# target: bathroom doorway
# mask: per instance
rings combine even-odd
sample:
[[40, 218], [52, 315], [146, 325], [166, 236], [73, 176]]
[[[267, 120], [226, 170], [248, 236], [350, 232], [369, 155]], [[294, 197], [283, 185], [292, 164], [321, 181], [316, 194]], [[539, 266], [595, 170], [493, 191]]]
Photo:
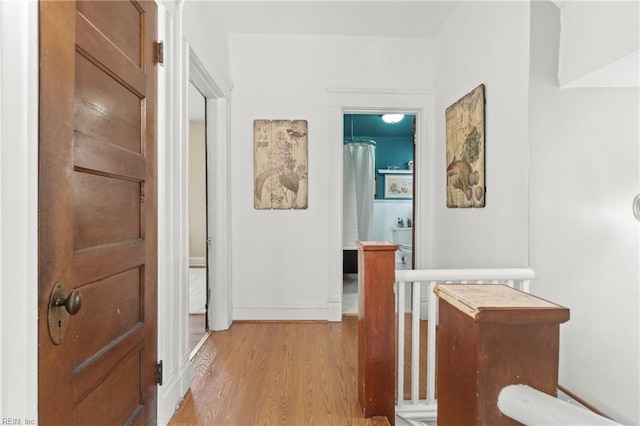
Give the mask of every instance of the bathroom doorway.
[[396, 256], [396, 269], [413, 269], [414, 212], [415, 200], [414, 182], [416, 130], [416, 115], [393, 114], [393, 118], [381, 113], [369, 114], [345, 114], [343, 116], [343, 155], [343, 288], [342, 301], [343, 315], [357, 315], [357, 252], [355, 240], [392, 241], [400, 246]]
[[208, 326], [207, 312], [209, 289], [208, 271], [207, 182], [207, 148], [206, 125], [206, 99], [190, 81], [188, 95], [189, 134], [188, 165], [188, 198], [189, 248], [189, 348], [194, 355], [201, 343], [206, 339]]

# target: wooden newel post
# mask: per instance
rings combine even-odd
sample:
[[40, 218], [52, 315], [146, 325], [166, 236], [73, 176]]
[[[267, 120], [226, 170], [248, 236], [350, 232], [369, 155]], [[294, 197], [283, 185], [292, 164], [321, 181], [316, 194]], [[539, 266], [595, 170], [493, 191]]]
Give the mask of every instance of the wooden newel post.
[[453, 284], [437, 284], [435, 291], [439, 298], [439, 320], [437, 354], [437, 365], [438, 425], [519, 425], [519, 423], [502, 414], [498, 408], [498, 395], [504, 387], [515, 384], [524, 384], [555, 397], [558, 380], [559, 325], [569, 319], [569, 309], [503, 285], [477, 284], [473, 285]]
[[386, 416], [393, 426], [395, 419], [395, 389], [396, 385], [395, 348], [396, 337], [395, 322], [395, 297], [394, 293], [395, 277], [395, 252], [399, 246], [385, 242], [358, 242], [358, 340], [358, 396], [365, 417]]

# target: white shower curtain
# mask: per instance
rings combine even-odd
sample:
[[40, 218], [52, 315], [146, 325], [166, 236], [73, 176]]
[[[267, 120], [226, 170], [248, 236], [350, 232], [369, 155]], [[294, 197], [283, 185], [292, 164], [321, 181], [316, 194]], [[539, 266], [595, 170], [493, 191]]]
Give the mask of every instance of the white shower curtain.
[[343, 167], [344, 172], [343, 181], [343, 249], [356, 249], [356, 241], [366, 241], [371, 240], [373, 231], [374, 178], [375, 154], [375, 141], [347, 141], [344, 146]]

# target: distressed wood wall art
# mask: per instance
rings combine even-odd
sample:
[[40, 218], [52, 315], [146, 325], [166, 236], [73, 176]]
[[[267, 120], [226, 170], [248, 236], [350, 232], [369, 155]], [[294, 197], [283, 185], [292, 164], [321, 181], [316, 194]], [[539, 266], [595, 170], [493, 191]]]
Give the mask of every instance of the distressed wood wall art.
[[253, 124], [254, 170], [254, 209], [306, 209], [308, 205], [308, 156], [307, 120], [255, 120]]
[[446, 109], [446, 139], [447, 207], [456, 208], [485, 207], [485, 106], [484, 85], [481, 84], [456, 102]]

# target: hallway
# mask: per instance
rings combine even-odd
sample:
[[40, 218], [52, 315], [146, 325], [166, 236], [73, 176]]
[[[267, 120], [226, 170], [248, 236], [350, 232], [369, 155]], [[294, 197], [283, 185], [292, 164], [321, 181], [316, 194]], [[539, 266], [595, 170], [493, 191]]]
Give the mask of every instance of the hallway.
[[194, 376], [191, 389], [170, 421], [171, 425], [194, 424], [252, 425], [257, 424], [292, 425], [306, 424], [327, 425], [340, 424], [359, 425], [386, 424], [364, 419], [358, 401], [357, 392], [357, 317], [352, 316], [339, 323], [317, 322], [235, 322], [229, 330], [213, 333], [203, 346], [194, 360]]

